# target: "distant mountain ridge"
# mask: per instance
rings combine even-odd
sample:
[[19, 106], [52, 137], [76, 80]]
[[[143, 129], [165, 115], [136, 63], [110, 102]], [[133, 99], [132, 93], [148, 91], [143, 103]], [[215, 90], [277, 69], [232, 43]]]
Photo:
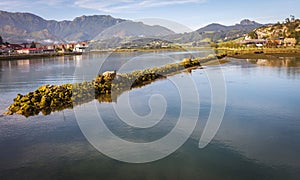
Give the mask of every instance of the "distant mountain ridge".
[[217, 23], [213, 23], [206, 26], [197, 30], [198, 33], [201, 33], [211, 31], [215, 32], [222, 31], [240, 30], [251, 31], [255, 29], [256, 28], [263, 26], [263, 24], [258, 23], [254, 21], [251, 21], [247, 19], [243, 19], [239, 24], [228, 26], [222, 25]]
[[263, 24], [258, 23], [254, 21], [251, 21], [247, 19], [243, 19], [240, 23], [234, 25], [228, 26], [216, 23], [213, 23], [199, 29], [195, 31], [188, 33], [170, 35], [163, 38], [167, 39], [167, 40], [175, 42], [175, 43], [188, 44], [192, 43], [197, 45], [198, 44], [204, 44], [208, 42], [214, 42], [232, 40], [242, 37], [257, 28], [263, 26]]
[[142, 22], [137, 22], [129, 21], [130, 20], [123, 22], [116, 25], [108, 28], [99, 34], [95, 39], [95, 40], [108, 39], [115, 38], [136, 37], [137, 34], [138, 36], [139, 37], [159, 37], [172, 34], [176, 34], [174, 32], [164, 27], [156, 25], [151, 26], [143, 24]]
[[62, 21], [46, 20], [36, 15], [29, 13], [13, 13], [0, 10], [0, 36], [2, 36], [4, 40], [13, 43], [19, 43], [35, 41], [43, 43], [54, 43], [76, 41], [94, 40], [104, 42], [122, 42], [124, 39], [127, 40], [137, 37], [141, 38], [146, 37], [154, 38], [159, 37], [172, 42], [181, 44], [192, 43], [201, 43], [204, 41], [211, 41], [215, 42], [220, 41], [225, 41], [239, 38], [259, 27], [263, 26], [262, 24], [246, 19], [235, 25], [227, 26], [215, 23], [208, 25], [193, 32], [180, 34], [176, 34], [172, 31], [164, 27], [157, 25], [151, 26], [138, 22], [117, 18], [107, 15], [80, 16], [71, 21], [69, 20]]
[[[78, 17], [71, 21], [64, 21], [46, 20], [36, 15], [29, 13], [12, 13], [4, 11], [0, 11], [0, 35], [7, 41], [11, 42], [20, 43], [26, 41], [43, 41], [41, 42], [78, 41], [91, 40], [94, 38], [106, 29], [121, 23], [123, 22], [127, 22], [128, 20], [121, 19], [112, 17], [108, 15], [102, 15], [84, 16]], [[154, 34], [168, 35], [174, 33], [174, 32], [166, 28], [159, 26], [154, 27], [147, 25], [135, 22], [130, 22], [138, 28], [143, 28], [145, 33], [150, 31]], [[138, 36], [141, 34], [130, 34], [133, 36]], [[155, 29], [154, 33], [151, 31]]]

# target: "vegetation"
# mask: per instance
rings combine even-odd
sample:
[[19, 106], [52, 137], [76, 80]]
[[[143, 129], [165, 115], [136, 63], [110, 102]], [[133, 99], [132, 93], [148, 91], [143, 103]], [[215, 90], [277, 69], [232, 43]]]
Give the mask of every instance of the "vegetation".
[[291, 15], [290, 18], [286, 18], [284, 22], [280, 23], [280, 21], [273, 25], [264, 26], [256, 29], [248, 34], [248, 36], [252, 39], [278, 39], [283, 38], [281, 39], [288, 38], [295, 38], [297, 41], [299, 45], [300, 41], [300, 20]]
[[32, 42], [30, 48], [36, 48], [36, 46], [35, 42]]

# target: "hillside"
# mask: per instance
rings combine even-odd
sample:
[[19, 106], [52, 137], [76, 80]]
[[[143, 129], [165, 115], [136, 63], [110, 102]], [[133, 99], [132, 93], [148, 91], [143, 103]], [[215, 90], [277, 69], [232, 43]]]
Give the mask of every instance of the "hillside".
[[126, 21], [125, 21], [109, 28], [108, 28], [99, 34], [94, 40], [106, 39], [115, 38], [123, 38], [128, 37], [126, 38], [135, 37], [154, 37], [163, 36], [172, 34], [176, 34], [174, 32], [164, 27], [156, 25], [152, 26], [146, 25], [140, 22]]
[[269, 39], [288, 38], [296, 38], [297, 42], [300, 42], [300, 20], [298, 19], [290, 19], [288, 17], [284, 23], [279, 23], [272, 25], [265, 26], [258, 28], [254, 30], [248, 34], [248, 37], [252, 39]]
[[205, 27], [201, 28], [196, 31], [197, 32], [203, 36], [203, 38], [208, 38], [215, 42], [217, 41], [232, 40], [242, 37], [243, 35], [248, 33], [259, 27], [263, 26], [263, 25], [254, 21], [251, 21], [247, 19], [246, 19], [244, 20], [243, 20], [239, 23], [234, 25], [228, 26], [226, 26], [218, 24], [211, 24]]
[[173, 35], [167, 36], [164, 38], [166, 39], [173, 42], [180, 43], [191, 43], [200, 45], [204, 42], [210, 42], [227, 41], [236, 39], [242, 37], [246, 34], [252, 31], [256, 28], [263, 26], [263, 25], [254, 21], [251, 21], [246, 19], [234, 25], [228, 26], [227, 26], [215, 23], [210, 24], [193, 32]]
[[252, 31], [252, 30], [261, 26], [263, 25], [254, 21], [251, 21], [247, 19], [243, 19], [240, 23], [234, 25], [228, 26], [223, 25], [215, 23], [210, 24], [204, 27], [197, 30], [198, 33], [211, 32], [229, 31], [238, 30], [248, 31]]
[[[0, 11], [0, 35], [7, 41], [14, 43], [21, 43], [25, 41], [55, 42], [66, 41], [78, 41], [91, 40], [97, 36], [102, 32], [108, 28], [112, 27], [123, 22], [127, 22], [127, 20], [122, 19], [114, 18], [108, 15], [102, 15], [84, 16], [78, 17], [71, 21], [62, 21], [46, 20], [40, 17], [33, 14], [27, 13], [12, 13], [4, 11]], [[147, 36], [158, 35], [168, 35], [173, 33], [172, 31], [166, 28], [159, 26], [149, 26], [141, 23], [129, 21], [136, 29], [141, 29], [144, 31], [137, 31], [128, 35], [133, 36], [139, 36], [143, 35]], [[120, 27], [115, 33], [124, 32], [122, 31], [129, 32], [126, 27]]]

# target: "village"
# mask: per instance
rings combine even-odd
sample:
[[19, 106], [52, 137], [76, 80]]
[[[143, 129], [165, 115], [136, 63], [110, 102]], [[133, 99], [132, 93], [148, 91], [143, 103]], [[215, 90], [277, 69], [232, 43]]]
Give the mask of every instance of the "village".
[[241, 44], [245, 45], [249, 47], [250, 46], [262, 47], [271, 48], [291, 47], [292, 47], [296, 46], [297, 42], [296, 38], [276, 38], [270, 39], [272, 38], [264, 39], [265, 38], [259, 39], [251, 39], [250, 37], [246, 36], [245, 39], [240, 41], [240, 45]]
[[4, 43], [0, 43], [0, 55], [18, 55], [39, 54], [51, 54], [62, 53], [60, 54], [67, 53], [73, 53], [71, 52], [77, 53], [81, 53], [85, 52], [88, 47], [88, 42], [68, 43], [52, 44], [48, 45], [44, 45], [38, 42], [25, 43], [17, 44], [13, 44], [6, 42]]

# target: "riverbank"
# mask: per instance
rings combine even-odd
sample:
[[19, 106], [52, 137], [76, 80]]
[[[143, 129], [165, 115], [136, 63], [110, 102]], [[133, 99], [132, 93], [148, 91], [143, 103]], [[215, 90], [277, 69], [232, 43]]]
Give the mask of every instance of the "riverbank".
[[216, 48], [215, 50], [220, 54], [222, 54], [227, 57], [230, 57], [242, 59], [268, 59], [272, 58], [289, 57], [300, 57], [300, 48], [237, 48], [239, 49], [231, 48]]
[[51, 53], [35, 54], [22, 54], [6, 55], [0, 55], [0, 60], [14, 60], [27, 59], [44, 58], [60, 56], [77, 55], [82, 55], [82, 52], [69, 52], [65, 53]]

